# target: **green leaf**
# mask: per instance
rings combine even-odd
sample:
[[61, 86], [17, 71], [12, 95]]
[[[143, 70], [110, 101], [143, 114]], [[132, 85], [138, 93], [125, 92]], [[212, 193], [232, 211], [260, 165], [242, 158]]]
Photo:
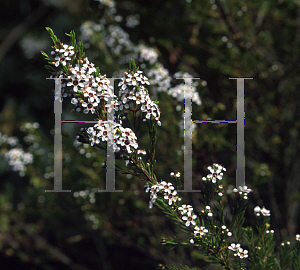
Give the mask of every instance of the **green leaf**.
[[52, 40], [55, 46], [56, 45], [59, 43], [60, 43], [60, 41], [54, 33], [52, 29], [48, 27], [46, 27], [46, 29], [48, 32], [50, 36], [50, 37]]
[[46, 60], [51, 60], [51, 58], [49, 58], [49, 57], [44, 51], [40, 51], [43, 56], [44, 56]]
[[164, 199], [158, 197], [155, 203], [156, 206], [161, 209], [164, 214], [169, 218], [173, 220], [181, 229], [183, 231], [186, 233], [190, 233], [188, 229], [185, 225], [184, 223], [178, 215], [178, 213], [172, 208], [164, 202]]

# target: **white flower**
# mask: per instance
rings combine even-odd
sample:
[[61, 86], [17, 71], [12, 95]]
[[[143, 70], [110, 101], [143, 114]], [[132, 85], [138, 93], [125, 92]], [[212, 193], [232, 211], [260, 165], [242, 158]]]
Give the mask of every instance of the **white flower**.
[[213, 164], [218, 168], [216, 169], [211, 168], [211, 166], [208, 167], [208, 170], [212, 173], [208, 175], [207, 174], [207, 178], [212, 178], [212, 182], [215, 183], [216, 183], [216, 179], [217, 179], [221, 180], [223, 175], [224, 174], [220, 171], [223, 169], [227, 170], [221, 166], [217, 164]]
[[157, 61], [158, 55], [155, 51], [154, 49], [144, 46], [146, 45], [141, 44], [137, 46], [137, 50], [139, 51], [140, 55], [140, 61], [143, 62], [141, 61], [145, 60], [150, 62], [150, 64], [154, 64]]
[[76, 105], [77, 103], [78, 105], [78, 99], [74, 98], [72, 98], [71, 103], [72, 104]]
[[100, 99], [97, 97], [97, 93], [94, 91], [90, 89], [88, 89], [84, 91], [84, 97], [88, 97], [88, 102], [93, 102], [91, 103], [95, 102], [100, 103]]
[[98, 105], [98, 103], [96, 102], [93, 103], [91, 102], [88, 103], [84, 102], [83, 101], [82, 106], [87, 108], [83, 111], [86, 115], [90, 110], [93, 115], [95, 112], [95, 107], [99, 106]]
[[195, 226], [194, 230], [194, 234], [195, 236], [199, 235], [203, 236], [201, 235], [204, 235], [204, 233], [208, 233], [208, 230], [201, 226], [200, 228], [197, 226]]
[[240, 191], [240, 195], [242, 192], [247, 193], [253, 192], [253, 190], [252, 189], [248, 189], [247, 186], [242, 186], [244, 187], [239, 186]]
[[100, 142], [99, 138], [100, 134], [99, 132], [98, 135], [95, 131], [91, 134], [92, 136], [88, 139], [91, 141], [91, 145], [92, 147], [95, 143], [97, 144], [101, 143]]
[[263, 207], [262, 209], [258, 206], [257, 205], [254, 209], [255, 212], [257, 216], [261, 216], [259, 215], [262, 214], [265, 216], [270, 216], [270, 210], [268, 210]]
[[185, 225], [188, 227], [189, 226], [191, 225], [189, 224], [196, 225], [196, 222], [193, 220], [198, 218], [197, 217], [196, 215], [192, 215], [191, 212], [187, 212], [187, 216], [183, 216], [182, 219], [187, 221]]
[[137, 81], [141, 82], [141, 84], [145, 84], [146, 83], [148, 85], [150, 85], [150, 82], [149, 82], [147, 77], [143, 76], [141, 76], [137, 78]]
[[193, 211], [193, 207], [191, 205], [187, 205], [185, 204], [180, 207], [178, 209], [182, 215], [183, 215], [188, 212], [192, 212]]
[[164, 192], [172, 192], [174, 189], [174, 185], [173, 187], [172, 183], [168, 182], [170, 183], [166, 183], [165, 181], [162, 181], [160, 184], [160, 188], [164, 190]]
[[171, 205], [173, 204], [171, 203], [176, 201], [176, 197], [175, 196], [177, 195], [177, 191], [176, 190], [172, 192], [168, 192], [168, 194], [164, 196], [164, 199], [169, 200], [169, 203], [167, 204]]
[[4, 156], [7, 161], [8, 159], [8, 164], [11, 166], [13, 171], [19, 171], [20, 176], [24, 176], [27, 169], [25, 165], [32, 163], [33, 163], [33, 155], [30, 153], [26, 153], [20, 148], [14, 148], [10, 150], [4, 155]]
[[139, 18], [140, 18], [139, 14], [134, 14], [136, 15], [128, 15], [126, 18], [126, 27], [130, 28], [134, 28], [135, 26], [139, 25], [140, 21], [139, 23]]
[[258, 206], [257, 205], [254, 209], [255, 212], [258, 217], [260, 214], [261, 208]]
[[242, 249], [240, 250], [239, 251], [237, 254], [241, 259], [249, 257], [248, 256], [248, 251], [246, 250], [243, 251]]
[[240, 244], [235, 244], [233, 243], [227, 248], [233, 251], [235, 251], [239, 250], [240, 246]]
[[127, 75], [128, 79], [127, 77], [126, 81], [128, 84], [129, 85], [133, 85], [134, 87], [137, 83], [137, 81], [139, 74], [140, 73], [136, 73], [132, 74], [133, 73]]
[[270, 216], [270, 210], [268, 210], [264, 208], [262, 210], [261, 208], [261, 213], [265, 216]]

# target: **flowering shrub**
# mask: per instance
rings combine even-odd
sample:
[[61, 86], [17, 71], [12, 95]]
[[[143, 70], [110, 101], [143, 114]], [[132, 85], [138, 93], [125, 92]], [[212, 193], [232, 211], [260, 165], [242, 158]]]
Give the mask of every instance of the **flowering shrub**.
[[32, 164], [34, 160], [34, 155], [42, 155], [45, 151], [42, 149], [38, 149], [39, 147], [40, 136], [36, 133], [36, 129], [38, 129], [39, 125], [38, 123], [26, 123], [20, 127], [20, 130], [27, 134], [23, 138], [24, 142], [27, 144], [28, 148], [25, 152], [22, 145], [17, 137], [10, 137], [5, 134], [0, 133], [0, 142], [1, 150], [0, 154], [2, 154], [4, 158], [13, 171], [17, 171], [21, 177], [25, 176], [27, 169], [27, 165]]
[[[295, 246], [292, 252], [289, 251], [289, 242], [280, 244], [280, 260], [276, 259], [273, 236], [274, 230], [269, 231], [269, 221], [270, 211], [257, 205], [254, 209], [256, 216], [263, 216], [257, 227], [257, 236], [254, 238], [254, 230], [250, 227], [242, 228], [248, 195], [252, 190], [246, 186], [233, 189], [237, 197], [237, 204], [233, 211], [231, 221], [227, 217], [227, 212], [224, 216], [224, 209], [228, 202], [223, 201], [224, 189], [222, 184], [223, 172], [227, 170], [221, 165], [217, 164], [207, 168], [211, 173], [201, 179], [205, 186], [203, 209], [200, 213], [196, 213], [192, 205], [183, 204], [178, 192], [181, 188], [180, 173], [171, 173], [170, 175], [174, 182], [158, 181], [153, 171], [153, 167], [155, 163], [155, 150], [157, 126], [160, 126], [160, 111], [157, 102], [151, 100], [146, 86], [150, 84], [148, 80], [135, 64], [134, 60], [130, 61], [129, 68], [118, 85], [119, 90], [116, 96], [113, 91], [113, 87], [105, 75], [101, 75], [99, 69], [85, 57], [81, 43], [76, 44], [74, 31], [70, 33], [71, 45], [66, 45], [61, 43], [50, 28], [47, 28], [53, 42], [53, 49], [50, 58], [46, 53], [42, 52], [51, 65], [47, 67], [52, 73], [53, 78], [60, 78], [64, 80], [63, 87], [64, 97], [72, 97], [71, 103], [76, 106], [75, 111], [94, 114], [98, 123], [92, 127], [82, 129], [77, 138], [80, 141], [106, 150], [106, 143], [113, 146], [114, 152], [120, 152], [122, 157], [134, 170], [134, 172], [117, 166], [118, 171], [137, 176], [147, 181], [146, 192], [150, 194], [149, 209], [156, 205], [184, 231], [188, 236], [186, 240], [182, 241], [176, 238], [162, 238], [162, 245], [181, 246], [193, 246], [212, 258], [226, 269], [278, 269], [285, 269], [290, 266], [298, 270], [300, 266], [300, 250], [299, 245]], [[148, 123], [149, 133], [151, 140], [150, 159], [146, 166], [140, 154], [145, 154], [145, 150], [139, 149], [137, 133], [144, 122]], [[106, 116], [113, 108], [116, 112], [116, 121], [106, 121]], [[160, 265], [160, 269], [177, 269], [179, 268]], [[171, 91], [171, 95], [182, 100], [182, 96], [177, 96]], [[112, 133], [107, 129], [112, 125]], [[296, 235], [296, 240], [300, 239], [300, 235]], [[131, 111], [132, 117], [128, 116]], [[109, 102], [112, 98], [113, 102]], [[185, 269], [189, 269], [186, 265]]]

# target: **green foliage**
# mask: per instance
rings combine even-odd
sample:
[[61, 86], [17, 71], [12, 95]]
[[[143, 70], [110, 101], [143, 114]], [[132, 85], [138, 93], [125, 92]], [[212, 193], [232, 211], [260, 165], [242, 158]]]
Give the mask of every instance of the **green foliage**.
[[[29, 35], [43, 39], [43, 25], [52, 25], [47, 29], [55, 50], [63, 45], [57, 37], [75, 28], [77, 33], [82, 22], [88, 20], [82, 33], [91, 33], [88, 40], [82, 35], [82, 43], [76, 44], [75, 31], [70, 31], [70, 44], [77, 49], [71, 62], [85, 57], [84, 50], [89, 44], [89, 58], [111, 77], [115, 71], [141, 68], [145, 71], [156, 66], [145, 62], [145, 70], [138, 58], [129, 64], [113, 54], [113, 48], [105, 44], [104, 37], [112, 37], [109, 27], [120, 24], [112, 18], [123, 16], [122, 29], [130, 34], [131, 41], [136, 44], [140, 42], [159, 50], [159, 60], [169, 71], [171, 76], [180, 69], [206, 81], [208, 86], [202, 87], [202, 80], [197, 88], [202, 101], [202, 106], [193, 106], [193, 119], [236, 119], [236, 84], [227, 77], [254, 77], [245, 82], [245, 130], [246, 184], [251, 185], [255, 192], [250, 207], [267, 202], [272, 210], [272, 227], [275, 231], [273, 241], [271, 233], [266, 234], [267, 224], [260, 223], [259, 228], [250, 232], [244, 231], [250, 256], [242, 261], [249, 262], [252, 269], [278, 269], [299, 268], [299, 246], [289, 249], [287, 244], [279, 248], [280, 260], [276, 261], [273, 256], [274, 240], [281, 241], [299, 230], [297, 215], [291, 215], [293, 207], [299, 203], [297, 184], [299, 173], [296, 165], [299, 158], [299, 112], [296, 105], [299, 99], [299, 42], [296, 1], [210, 1], [182, 1], [177, 5], [168, 0], [164, 2], [150, 1], [143, 2], [115, 1], [116, 13], [110, 18], [108, 2], [80, 1], [75, 5], [66, 4], [60, 8], [49, 3], [47, 16], [39, 17], [42, 12], [35, 12], [35, 4], [28, 1], [20, 3], [16, 1], [3, 6], [1, 29], [3, 33], [1, 56], [1, 85], [5, 86], [4, 91], [0, 91], [0, 133], [21, 137], [19, 128], [24, 121], [38, 121], [41, 125], [41, 140], [37, 149], [22, 141], [23, 148], [34, 151], [45, 150], [44, 154], [35, 156], [35, 163], [28, 166], [25, 178], [20, 178], [17, 172], [8, 171], [9, 166], [4, 159], [0, 161], [1, 194], [6, 194], [1, 199], [1, 253], [15, 261], [32, 262], [42, 269], [51, 268], [53, 264], [65, 257], [58, 253], [68, 249], [68, 258], [80, 267], [104, 268], [100, 262], [88, 258], [102, 258], [98, 261], [110, 262], [119, 261], [124, 253], [118, 250], [119, 258], [110, 258], [110, 254], [103, 259], [101, 247], [116, 249], [122, 245], [128, 263], [138, 251], [128, 251], [128, 245], [142, 249], [156, 264], [156, 259], [166, 264], [167, 259], [184, 265], [189, 258], [180, 257], [175, 251], [160, 252], [159, 240], [162, 234], [171, 235], [176, 227], [176, 218], [167, 209], [168, 205], [161, 206], [173, 221], [174, 228], [162, 218], [150, 222], [149, 216], [156, 214], [156, 210], [146, 211], [136, 207], [137, 200], [144, 208], [148, 207], [147, 198], [135, 191], [141, 190], [147, 177], [168, 181], [170, 171], [183, 172], [183, 155], [178, 154], [183, 142], [178, 123], [182, 117], [182, 110], [177, 110], [177, 105], [183, 106], [183, 102], [178, 102], [164, 92], [153, 91], [153, 84], [146, 89], [159, 100], [162, 116], [162, 127], [148, 138], [149, 132], [142, 129], [139, 139], [149, 150], [145, 159], [140, 164], [116, 165], [122, 174], [116, 174], [116, 185], [125, 193], [109, 194], [96, 194], [96, 203], [90, 203], [88, 194], [86, 199], [73, 196], [73, 192], [95, 187], [100, 189], [105, 187], [105, 169], [101, 165], [105, 157], [105, 144], [101, 148], [92, 150], [81, 145], [75, 148], [73, 142], [77, 129], [71, 137], [64, 136], [63, 187], [72, 190], [72, 194], [50, 194], [43, 191], [53, 188], [53, 177], [49, 176], [53, 170], [53, 135], [48, 134], [53, 127], [53, 98], [41, 59], [35, 54], [27, 59], [23, 45]], [[193, 131], [193, 186], [198, 188], [204, 168], [217, 160], [227, 167], [228, 176], [224, 180], [224, 201], [214, 194], [218, 188], [207, 189], [208, 182], [199, 187], [205, 193], [188, 195], [184, 199], [189, 205], [204, 199], [196, 209], [203, 207], [211, 202], [216, 220], [227, 226], [234, 235], [228, 241], [242, 242], [244, 220], [249, 228], [255, 228], [256, 220], [245, 209], [244, 200], [227, 193], [225, 188], [235, 184], [236, 154], [236, 131], [232, 124], [215, 125], [201, 124]], [[141, 18], [139, 25], [131, 29], [125, 25], [125, 17], [129, 14], [140, 14]], [[44, 250], [37, 249], [36, 235], [53, 244]], [[36, 234], [32, 237], [14, 221], [23, 220], [29, 227], [33, 227]], [[45, 48], [38, 48], [47, 62], [51, 61], [51, 56]], [[232, 257], [233, 270], [242, 268], [236, 257]], [[127, 56], [127, 50], [119, 38], [121, 49], [119, 56]], [[58, 70], [49, 62], [46, 68], [52, 75]], [[222, 217], [223, 207], [217, 200], [227, 203], [226, 215]], [[173, 178], [176, 189], [181, 189], [181, 181], [177, 178]], [[90, 144], [88, 137], [80, 133], [82, 143]], [[69, 237], [75, 237], [80, 245], [72, 246]], [[62, 117], [69, 117], [69, 106], [65, 106]], [[211, 248], [215, 253], [219, 248], [212, 249], [207, 243], [199, 253]], [[32, 18], [30, 27], [22, 18]], [[213, 243], [219, 244], [220, 238], [213, 236]], [[19, 25], [26, 26], [19, 32], [14, 30]], [[7, 147], [1, 143], [0, 156]], [[145, 269], [145, 265], [137, 265], [138, 260], [134, 264], [139, 269]], [[56, 267], [68, 269], [72, 267], [64, 264]], [[105, 115], [105, 110], [100, 110], [96, 116]], [[208, 221], [202, 214], [201, 225]], [[116, 164], [123, 159], [116, 154]], [[73, 250], [80, 252], [81, 257], [74, 255]], [[66, 75], [68, 68], [60, 65]], [[97, 68], [96, 76], [100, 76], [100, 68]], [[145, 172], [140, 172], [137, 168], [145, 168]], [[145, 243], [139, 247], [141, 237]], [[106, 23], [99, 25], [99, 18]], [[172, 87], [179, 82], [172, 80]], [[90, 246], [88, 250], [81, 248], [86, 245]], [[91, 228], [95, 225], [99, 226], [97, 230]], [[158, 251], [154, 256], [153, 247]], [[14, 17], [9, 13], [14, 9]], [[11, 267], [21, 269], [26, 266]], [[138, 176], [131, 179], [125, 176]], [[81, 99], [84, 93], [78, 93]], [[193, 249], [199, 251], [194, 244]]]
[[197, 270], [197, 268], [190, 268], [186, 265], [184, 266], [180, 264], [180, 268], [175, 266], [159, 265], [160, 266], [156, 269], [161, 270]]
[[180, 219], [175, 211], [174, 207], [171, 207], [166, 204], [161, 198], [157, 198], [157, 200], [155, 204], [166, 216], [167, 217], [171, 219], [175, 224], [179, 226], [182, 231], [186, 233], [190, 233], [188, 228], [186, 227], [184, 221]]

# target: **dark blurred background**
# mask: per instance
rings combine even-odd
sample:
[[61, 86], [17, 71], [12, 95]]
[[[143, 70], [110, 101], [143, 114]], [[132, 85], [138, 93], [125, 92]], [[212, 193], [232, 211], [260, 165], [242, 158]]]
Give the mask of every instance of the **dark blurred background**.
[[[39, 50], [50, 54], [52, 44], [45, 27], [50, 27], [63, 43], [68, 43], [69, 39], [65, 34], [74, 29], [78, 40], [83, 41], [86, 55], [109, 77], [128, 68], [128, 61], [120, 61], [122, 55], [127, 53], [123, 38], [116, 41], [122, 48], [119, 54], [115, 53], [107, 40], [118, 35], [116, 28], [109, 30], [111, 26], [119, 26], [129, 34], [128, 38], [134, 45], [143, 44], [156, 50], [159, 62], [169, 71], [171, 77], [178, 71], [186, 72], [202, 79], [197, 89], [202, 102], [200, 106], [194, 104], [192, 119], [199, 120], [236, 120], [236, 82], [228, 77], [254, 77], [245, 82], [245, 136], [246, 184], [255, 191], [250, 196], [245, 217], [245, 226], [255, 226], [257, 220], [252, 209], [257, 205], [271, 210], [271, 226], [277, 246], [285, 239], [295, 243], [295, 234], [299, 233], [300, 168], [299, 133], [300, 80], [299, 75], [300, 51], [300, 2], [291, 0], [261, 1], [192, 0], [140, 1], [45, 0], [41, 1], [1, 1], [0, 18], [0, 133], [19, 138], [19, 146], [34, 155], [34, 163], [28, 165], [24, 177], [12, 170], [4, 157], [5, 153], [16, 145], [0, 142], [0, 257], [1, 269], [156, 269], [159, 263], [173, 265], [183, 264], [198, 269], [220, 269], [194, 248], [179, 248], [171, 251], [160, 243], [160, 237], [176, 236], [184, 238], [184, 234], [155, 207], [148, 209], [149, 194], [144, 193], [144, 182], [139, 179], [116, 174], [116, 187], [124, 193], [95, 193], [93, 188], [105, 189], [105, 170], [102, 166], [106, 153], [87, 146], [74, 144], [76, 134], [84, 124], [64, 124], [63, 129], [64, 168], [63, 189], [72, 189], [72, 193], [45, 193], [44, 189], [53, 189], [53, 81], [45, 79], [50, 75], [44, 67], [47, 63]], [[207, 167], [215, 163], [223, 164], [227, 170], [224, 177], [225, 190], [235, 188], [236, 148], [236, 124], [197, 124], [193, 134], [193, 189], [204, 189], [200, 179], [208, 173]], [[162, 127], [158, 128], [156, 176], [170, 182], [170, 171], [183, 173], [182, 135], [178, 124], [182, 118], [183, 105], [166, 93], [156, 92], [150, 88], [150, 94], [160, 101]], [[202, 209], [203, 193], [186, 194], [182, 193], [184, 203], [192, 204], [198, 214]], [[65, 99], [62, 119], [79, 119], [79, 115], [71, 113], [72, 105]], [[150, 145], [148, 134], [139, 134], [140, 143], [146, 148]], [[225, 192], [224, 200], [230, 201], [227, 211], [235, 204], [235, 199]], [[39, 123], [39, 127], [26, 129], [21, 128], [26, 122]], [[173, 77], [171, 87], [179, 83]], [[33, 139], [32, 143], [28, 143], [28, 132]], [[147, 63], [144, 67], [149, 68], [153, 64]], [[181, 109], [176, 110], [177, 105], [181, 105]]]

